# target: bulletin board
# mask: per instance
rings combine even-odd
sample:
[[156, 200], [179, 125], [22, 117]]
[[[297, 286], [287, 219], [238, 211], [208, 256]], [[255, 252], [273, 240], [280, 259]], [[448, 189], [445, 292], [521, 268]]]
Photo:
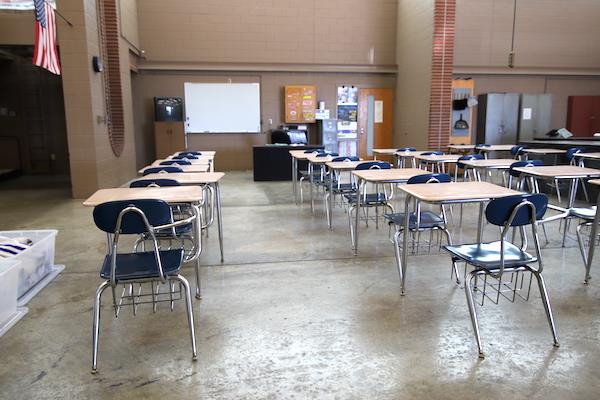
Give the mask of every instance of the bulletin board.
[[452, 144], [473, 144], [472, 135], [473, 113], [472, 107], [468, 106], [468, 100], [473, 97], [474, 87], [474, 82], [472, 79], [466, 80], [461, 80], [457, 79], [452, 81], [452, 100], [451, 123], [451, 128], [449, 142]]
[[312, 123], [316, 122], [315, 115], [315, 111], [317, 107], [317, 90], [316, 86], [285, 86], [284, 92], [285, 112], [285, 123]]

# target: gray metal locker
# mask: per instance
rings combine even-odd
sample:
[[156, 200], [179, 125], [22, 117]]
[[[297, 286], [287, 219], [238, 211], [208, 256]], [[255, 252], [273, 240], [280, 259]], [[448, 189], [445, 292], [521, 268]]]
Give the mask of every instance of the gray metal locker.
[[522, 94], [521, 97], [518, 140], [522, 141], [545, 137], [545, 134], [552, 129], [550, 125], [552, 102], [552, 94]]
[[520, 95], [517, 93], [487, 93], [478, 96], [477, 136], [477, 143], [494, 144], [513, 144], [517, 142], [517, 138], [519, 114], [519, 101]]

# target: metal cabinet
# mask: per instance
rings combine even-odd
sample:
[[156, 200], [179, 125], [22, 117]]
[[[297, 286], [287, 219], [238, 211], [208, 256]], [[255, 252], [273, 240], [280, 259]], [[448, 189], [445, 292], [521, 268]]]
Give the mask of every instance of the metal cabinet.
[[337, 119], [327, 119], [319, 121], [319, 128], [321, 141], [324, 146], [325, 150], [333, 152], [338, 152], [338, 138], [337, 123]]
[[477, 143], [494, 144], [512, 144], [517, 142], [518, 125], [519, 115], [519, 99], [520, 95], [517, 93], [486, 93], [478, 96], [477, 135]]
[[518, 141], [532, 140], [536, 138], [544, 138], [546, 133], [552, 129], [550, 120], [551, 116], [552, 98], [552, 94], [522, 94], [520, 102], [519, 130], [518, 137]]

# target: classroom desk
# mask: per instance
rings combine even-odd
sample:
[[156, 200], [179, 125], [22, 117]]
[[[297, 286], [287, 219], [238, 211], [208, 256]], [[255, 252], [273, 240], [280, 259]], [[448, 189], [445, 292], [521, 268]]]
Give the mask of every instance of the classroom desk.
[[[192, 156], [195, 157], [199, 160], [205, 160], [210, 161], [214, 160], [215, 155], [213, 154], [204, 154], [200, 155]], [[173, 160], [175, 156], [179, 156], [177, 155], [170, 155], [165, 158], [168, 160]], [[195, 159], [189, 159], [190, 161]]]
[[[596, 211], [590, 234], [590, 241], [586, 266], [586, 273], [584, 281], [587, 284], [591, 278], [590, 273], [594, 255], [596, 238], [598, 233], [598, 225], [600, 221], [600, 191], [596, 201]], [[593, 179], [588, 181], [588, 183], [593, 185], [600, 186], [600, 179]]]
[[[298, 205], [298, 162], [302, 160], [306, 160], [308, 156], [313, 153], [304, 153], [307, 149], [305, 148], [301, 150], [288, 150], [291, 157], [292, 180], [294, 203]], [[318, 148], [314, 148], [315, 152], [319, 149]], [[321, 145], [320, 149], [324, 148]]]
[[481, 175], [479, 170], [484, 170], [488, 171], [493, 170], [508, 170], [512, 164], [518, 160], [512, 159], [489, 159], [469, 160], [461, 161], [461, 163], [475, 170], [477, 178], [477, 180], [481, 180]]
[[[209, 168], [208, 164], [199, 164], [195, 165], [191, 165], [177, 166], [179, 168], [184, 172], [187, 173], [207, 173], [209, 169]], [[149, 168], [154, 168], [157, 166], [147, 166], [138, 171], [138, 175], [143, 175], [144, 171]], [[168, 179], [168, 178], [167, 174], [162, 178]], [[163, 173], [166, 174], [168, 173]]]
[[[199, 156], [195, 156], [198, 158], [194, 159], [184, 159], [192, 163], [192, 165], [199, 164], [208, 164], [209, 166], [209, 170], [210, 172], [214, 172], [214, 155], [203, 155]], [[167, 156], [166, 161], [171, 161], [175, 161], [174, 156]], [[165, 161], [165, 160], [157, 160], [152, 164], [154, 165], [161, 162], [161, 161]]]
[[428, 171], [416, 168], [402, 168], [400, 169], [382, 169], [364, 170], [352, 171], [352, 173], [357, 179], [357, 188], [356, 213], [354, 224], [354, 255], [358, 255], [358, 239], [359, 237], [358, 230], [360, 211], [361, 189], [361, 185], [368, 183], [378, 184], [393, 183], [404, 183], [412, 177], [429, 173]]
[[377, 160], [377, 155], [388, 156], [394, 156], [396, 153], [398, 149], [396, 148], [391, 148], [387, 149], [373, 149], [372, 151], [374, 159], [375, 160]]
[[395, 154], [397, 161], [397, 167], [400, 168], [404, 168], [406, 159], [411, 159], [412, 163], [411, 162], [412, 168], [416, 168], [415, 157], [422, 154], [423, 153], [427, 151], [397, 151]]
[[[310, 186], [309, 191], [310, 189], [310, 195], [311, 211], [314, 215], [314, 194], [313, 196], [314, 172], [313, 174], [314, 165], [318, 165], [322, 168], [327, 162], [331, 162], [335, 157], [331, 156], [319, 157], [309, 153], [305, 160], [308, 162], [308, 171]], [[323, 170], [322, 172], [322, 178], [324, 175]]]
[[[158, 159], [154, 161], [151, 165], [154, 166], [159, 166], [161, 162], [166, 161], [187, 161], [191, 163], [193, 165], [209, 165], [209, 167], [212, 163], [213, 157], [209, 157], [201, 156], [197, 159], [185, 159], [180, 160], [170, 159]], [[212, 170], [209, 172], [213, 172]]]
[[[520, 192], [490, 183], [486, 182], [475, 181], [473, 182], [458, 182], [444, 183], [403, 185], [398, 188], [406, 193], [404, 214], [409, 216], [410, 210], [411, 199], [415, 199], [421, 202], [440, 205], [462, 203], [480, 203], [477, 233], [477, 242], [481, 242], [483, 226], [484, 204], [488, 201], [497, 198], [520, 194]], [[404, 232], [403, 237], [401, 264], [399, 269], [401, 277], [401, 295], [404, 295], [406, 273], [408, 257], [409, 218], [405, 218]]]
[[201, 231], [201, 215], [200, 208], [204, 200], [202, 187], [197, 186], [182, 186], [178, 187], [158, 187], [136, 188], [118, 188], [100, 189], [83, 202], [84, 207], [94, 207], [100, 204], [111, 201], [129, 200], [152, 199], [162, 200], [170, 204], [189, 204], [193, 210], [195, 218], [194, 227], [194, 254], [185, 261], [187, 262], [196, 261], [196, 298], [201, 298], [200, 289], [200, 270], [199, 257], [202, 250]]
[[475, 149], [475, 145], [463, 144], [459, 144], [461, 145], [448, 145], [448, 152], [452, 154], [452, 151], [456, 151], [458, 153], [467, 153], [472, 151]]
[[[571, 180], [571, 185], [568, 204], [569, 209], [574, 205], [578, 179], [600, 177], [600, 170], [590, 168], [568, 165], [559, 165], [557, 166], [547, 166], [519, 167], [514, 169], [514, 170], [532, 178], [537, 178], [549, 180], [558, 179], [564, 179]], [[537, 191], [537, 185], [532, 181], [531, 187]]]
[[529, 155], [536, 155], [540, 156], [545, 155], [554, 155], [554, 165], [558, 164], [558, 156], [562, 154], [566, 154], [566, 150], [553, 148], [525, 148], [520, 151], [525, 155], [525, 159], [529, 159]]
[[511, 151], [511, 150], [515, 145], [511, 144], [507, 144], [505, 145], [500, 145], [480, 146], [476, 146], [475, 149], [480, 152], [483, 153], [485, 158], [488, 158], [488, 153], [495, 151], [497, 152], [504, 151]]
[[445, 173], [446, 168], [445, 165], [454, 163], [455, 164], [461, 156], [457, 154], [446, 154], [442, 155], [416, 155], [415, 159], [421, 162], [425, 162], [427, 165], [431, 164], [436, 166], [439, 173]]
[[331, 170], [331, 175], [329, 181], [329, 192], [330, 200], [328, 204], [327, 216], [328, 224], [329, 229], [332, 229], [332, 223], [333, 201], [333, 180], [332, 178], [333, 174], [338, 174], [344, 171], [351, 171], [355, 170], [358, 165], [370, 161], [345, 161], [331, 162], [331, 161], [324, 164]]
[[[172, 173], [168, 174], [168, 179], [172, 179], [178, 182], [182, 185], [191, 185], [206, 186], [211, 188], [214, 190], [215, 198], [214, 206], [216, 210], [218, 234], [220, 250], [221, 262], [224, 262], [223, 238], [222, 223], [222, 213], [220, 189], [219, 182], [226, 174], [222, 172], [206, 172], [204, 173]], [[163, 173], [156, 173], [154, 174], [149, 174], [141, 179], [162, 179], [166, 178]], [[211, 217], [205, 227], [207, 228], [213, 224], [213, 212], [211, 212]]]
[[[216, 151], [208, 151], [198, 150], [198, 152], [200, 152], [202, 156], [212, 156], [214, 157], [216, 153]], [[170, 156], [174, 156], [181, 155], [179, 154], [190, 152], [188, 151], [182, 151], [173, 154]]]
[[[555, 180], [566, 179], [571, 181], [567, 209], [574, 206], [577, 190], [578, 183], [580, 179], [591, 178], [596, 178], [600, 177], [600, 170], [570, 165], [561, 165], [557, 166], [548, 166], [526, 167], [515, 168], [515, 170], [530, 178], [530, 186], [533, 192], [540, 192], [535, 178], [550, 180]], [[565, 222], [565, 227], [563, 233], [562, 247], [564, 248], [569, 224], [568, 218]]]
[[578, 162], [579, 166], [584, 166], [584, 161], [587, 160], [600, 160], [600, 152], [592, 152], [590, 153], [578, 153], [574, 154], [574, 158], [579, 161]]

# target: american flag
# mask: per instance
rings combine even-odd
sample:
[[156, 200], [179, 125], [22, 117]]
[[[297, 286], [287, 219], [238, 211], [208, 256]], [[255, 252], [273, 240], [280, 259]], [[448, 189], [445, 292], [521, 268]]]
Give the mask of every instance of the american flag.
[[56, 45], [56, 32], [55, 15], [53, 7], [46, 0], [35, 0], [36, 31], [35, 46], [33, 64], [44, 68], [57, 75], [60, 75], [60, 67]]

